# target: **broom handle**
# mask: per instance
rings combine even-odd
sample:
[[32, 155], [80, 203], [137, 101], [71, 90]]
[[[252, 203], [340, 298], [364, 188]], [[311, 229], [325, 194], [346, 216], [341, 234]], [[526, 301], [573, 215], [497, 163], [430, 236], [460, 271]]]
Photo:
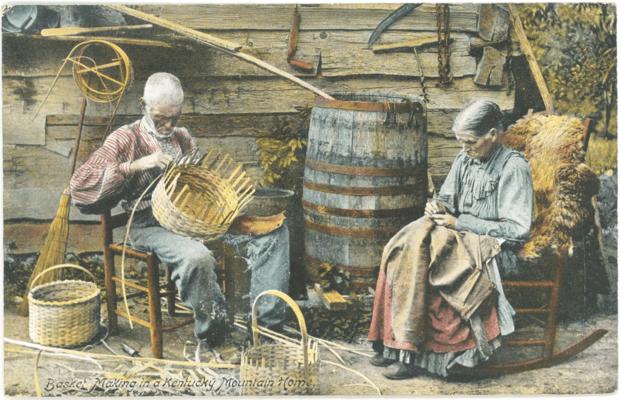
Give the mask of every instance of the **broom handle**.
[[83, 125], [87, 103], [87, 99], [83, 97], [82, 101], [80, 113], [80, 118], [78, 122], [77, 129], [77, 135], [74, 146], [73, 150], [73, 154], [71, 170], [71, 176], [75, 170], [78, 155], [79, 151], [79, 146], [80, 144]]

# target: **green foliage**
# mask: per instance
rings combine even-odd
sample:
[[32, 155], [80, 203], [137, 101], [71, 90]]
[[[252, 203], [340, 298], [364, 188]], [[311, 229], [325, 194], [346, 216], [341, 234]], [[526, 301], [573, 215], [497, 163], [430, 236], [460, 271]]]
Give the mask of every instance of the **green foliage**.
[[257, 143], [260, 149], [259, 163], [265, 175], [262, 184], [266, 186], [276, 186], [297, 191], [299, 183], [298, 177], [303, 176], [303, 170], [311, 110], [311, 107], [298, 107], [301, 124], [290, 121], [284, 121], [278, 120], [274, 131], [260, 135], [257, 139]]
[[596, 121], [595, 130], [602, 136], [616, 136], [617, 117], [615, 112], [617, 105], [617, 85], [616, 62], [617, 57], [616, 38], [616, 9], [613, 3], [581, 3], [571, 4], [549, 3], [533, 3], [519, 6], [519, 12], [536, 57], [539, 61], [557, 110], [560, 114], [573, 114], [592, 118]]
[[617, 140], [611, 140], [593, 136], [590, 140], [587, 154], [586, 155], [586, 162], [598, 176], [611, 169], [615, 169], [617, 164]]

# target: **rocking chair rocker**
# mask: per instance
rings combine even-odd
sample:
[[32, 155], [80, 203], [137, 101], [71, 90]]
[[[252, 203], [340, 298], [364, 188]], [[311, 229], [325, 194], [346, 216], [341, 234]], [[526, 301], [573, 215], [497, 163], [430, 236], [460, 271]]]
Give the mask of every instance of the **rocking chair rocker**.
[[[544, 290], [549, 292], [548, 305], [540, 308], [515, 308], [517, 316], [523, 315], [528, 316], [536, 315], [541, 316], [546, 316], [546, 321], [541, 321], [544, 326], [544, 333], [542, 338], [538, 337], [523, 339], [507, 339], [504, 344], [510, 346], [531, 346], [542, 347], [542, 352], [537, 356], [520, 360], [501, 363], [484, 364], [472, 369], [466, 368], [459, 374], [473, 378], [481, 378], [497, 376], [551, 366], [558, 364], [585, 350], [604, 336], [608, 331], [601, 329], [597, 330], [562, 350], [556, 351], [557, 318], [560, 300], [560, 291], [567, 262], [572, 252], [572, 238], [567, 243], [557, 246], [556, 250], [538, 258], [535, 262], [528, 260], [529, 265], [533, 265], [540, 270], [546, 269], [545, 279], [530, 279], [526, 280], [506, 279], [502, 283], [505, 289], [531, 290]], [[579, 146], [579, 142], [571, 148], [573, 152], [572, 157], [583, 162], [590, 135], [590, 119], [584, 121], [584, 131], [575, 137], [582, 140], [583, 147]], [[511, 142], [504, 144], [526, 153], [526, 157], [530, 158], [527, 150], [536, 151], [530, 148], [533, 135], [522, 130]], [[558, 143], [552, 138], [546, 138], [544, 146], [551, 151], [567, 151], [566, 141]], [[530, 161], [534, 182], [534, 188], [537, 195], [537, 203], [540, 199], [538, 195], [546, 189], [537, 186], [535, 167], [541, 165]], [[536, 223], [550, 223], [545, 217], [537, 218]], [[551, 185], [556, 186], [557, 175], [551, 178]], [[582, 204], [593, 204], [590, 200]], [[538, 146], [542, 141], [538, 136]], [[551, 201], [556, 197], [551, 193]], [[547, 189], [547, 196], [551, 192]]]

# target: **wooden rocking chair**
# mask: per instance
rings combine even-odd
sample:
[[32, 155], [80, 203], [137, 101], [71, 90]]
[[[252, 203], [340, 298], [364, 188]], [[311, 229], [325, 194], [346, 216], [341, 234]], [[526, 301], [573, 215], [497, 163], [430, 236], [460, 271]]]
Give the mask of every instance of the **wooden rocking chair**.
[[[544, 327], [543, 337], [532, 337], [524, 339], [508, 339], [503, 342], [504, 345], [513, 346], [531, 346], [542, 347], [542, 351], [538, 356], [510, 362], [484, 364], [472, 369], [466, 368], [460, 371], [459, 375], [463, 375], [475, 378], [482, 378], [520, 372], [554, 365], [562, 362], [583, 351], [603, 337], [608, 331], [601, 329], [597, 330], [578, 341], [559, 351], [556, 351], [557, 318], [560, 301], [560, 291], [567, 262], [572, 251], [572, 243], [566, 243], [553, 252], [537, 260], [534, 265], [541, 270], [545, 270], [545, 278], [541, 279], [517, 280], [504, 280], [502, 283], [505, 289], [537, 291], [543, 290], [548, 292], [548, 303], [545, 307], [523, 308], [516, 308], [517, 316], [546, 316], [545, 321], [540, 321]], [[587, 150], [590, 133], [590, 120], [586, 120], [583, 135], [583, 151]]]

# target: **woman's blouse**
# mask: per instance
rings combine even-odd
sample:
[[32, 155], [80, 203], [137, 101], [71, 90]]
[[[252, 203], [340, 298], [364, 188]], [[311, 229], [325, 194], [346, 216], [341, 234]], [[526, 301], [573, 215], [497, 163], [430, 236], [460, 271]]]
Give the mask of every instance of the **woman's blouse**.
[[504, 147], [500, 145], [487, 160], [482, 161], [467, 157], [465, 152], [460, 152], [453, 164], [449, 173], [436, 198], [445, 205], [457, 218], [457, 230], [463, 230], [482, 235], [487, 235], [515, 242], [523, 242], [528, 239], [534, 212], [534, 201], [532, 181], [529, 165], [521, 153]]

